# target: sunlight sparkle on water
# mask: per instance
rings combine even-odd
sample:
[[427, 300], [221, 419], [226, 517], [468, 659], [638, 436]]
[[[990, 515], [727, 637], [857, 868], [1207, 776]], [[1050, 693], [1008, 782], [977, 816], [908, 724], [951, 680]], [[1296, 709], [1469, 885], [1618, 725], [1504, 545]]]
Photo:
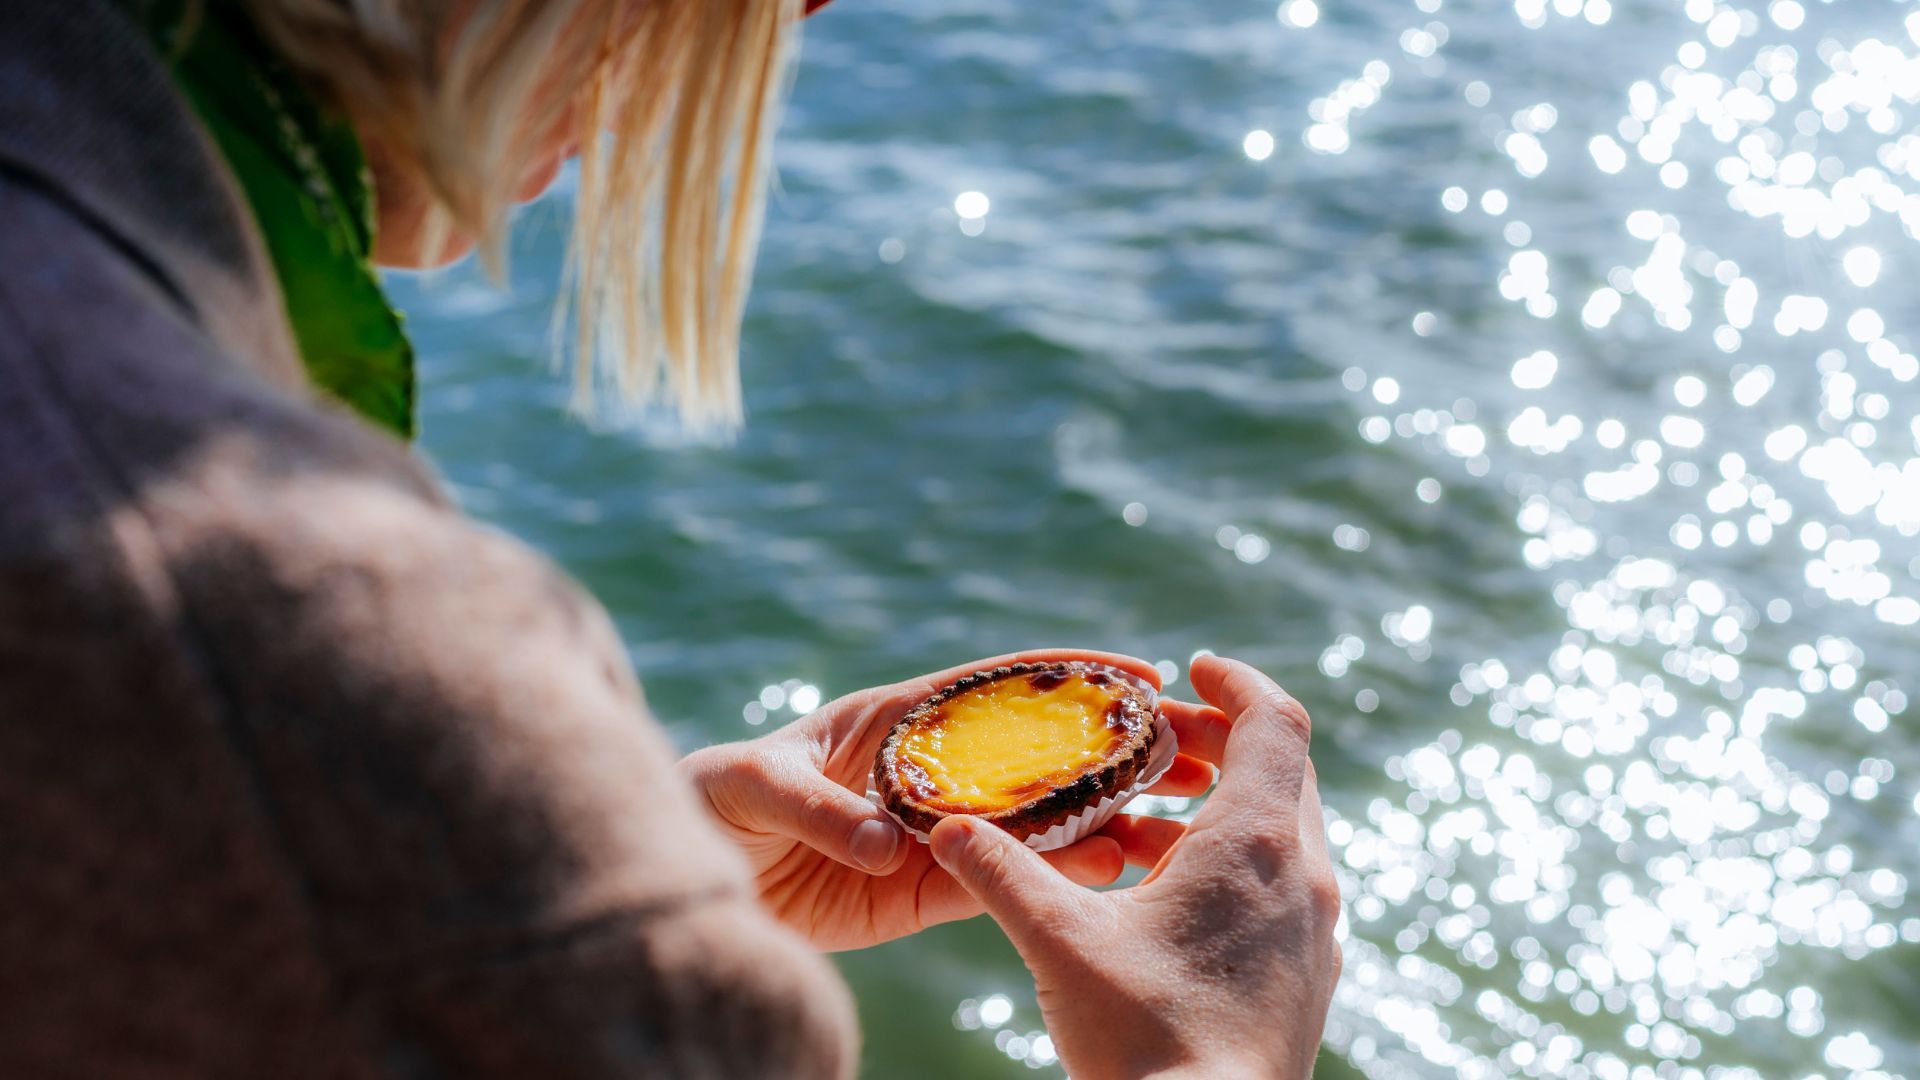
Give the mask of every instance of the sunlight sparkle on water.
[[[1381, 763], [1391, 796], [1322, 790], [1348, 910], [1338, 930], [1347, 959], [1326, 1041], [1369, 1077], [1526, 1075], [1625, 1080], [1812, 1075], [1886, 1077], [1910, 1038], [1830, 1011], [1825, 992], [1896, 944], [1920, 942], [1909, 885], [1920, 872], [1920, 802], [1910, 738], [1914, 626], [1920, 625], [1920, 365], [1901, 294], [1920, 225], [1920, 19], [1779, 0], [1747, 7], [1697, 0], [1625, 23], [1606, 0], [1515, 0], [1500, 17], [1572, 51], [1588, 42], [1635, 57], [1600, 112], [1547, 79], [1486, 64], [1489, 24], [1438, 0], [1423, 0], [1373, 40], [1343, 43], [1377, 59], [1313, 89], [1304, 116], [1243, 135], [1239, 155], [1265, 161], [1292, 137], [1314, 153], [1282, 156], [1287, 168], [1337, 183], [1381, 140], [1437, 130], [1460, 143], [1416, 177], [1417, 226], [1476, 252], [1487, 317], [1475, 326], [1422, 280], [1388, 320], [1396, 333], [1330, 359], [1326, 390], [1345, 395], [1357, 448], [1405, 463], [1396, 485], [1297, 532], [1208, 521], [1196, 534], [1255, 585], [1286, 575], [1285, 544], [1331, 544], [1358, 572], [1402, 558], [1428, 535], [1404, 522], [1453, 504], [1495, 508], [1472, 556], [1530, 580], [1556, 613], [1537, 650], [1483, 647], [1507, 602], [1465, 603], [1446, 580], [1330, 629], [1308, 672], [1320, 724], [1414, 733]], [[989, 997], [964, 1002], [954, 1021], [1033, 1066], [1043, 1032], [1017, 1032]], [[1262, 28], [1278, 38], [1355, 33], [1310, 0], [1288, 0]], [[1563, 221], [1569, 185], [1598, 222], [1595, 240]], [[1114, 502], [1126, 525], [1149, 521], [1144, 503]], [[1185, 818], [1186, 801], [1155, 800], [1142, 809]], [[1435, 678], [1445, 702], [1408, 691]], [[1444, 101], [1446, 124], [1418, 126]]]
[[[1626, 233], [1651, 249], [1583, 293], [1579, 323], [1595, 334], [1647, 317], [1662, 333], [1687, 333], [1709, 297], [1722, 321], [1709, 330], [1719, 353], [1740, 355], [1757, 317], [1782, 341], [1814, 337], [1820, 347], [1767, 352], [1770, 361], [1677, 375], [1669, 385], [1676, 411], [1657, 422], [1659, 441], [1632, 441], [1620, 418], [1598, 417], [1591, 445], [1625, 458], [1588, 464], [1572, 497], [1546, 476], [1518, 470], [1522, 561], [1536, 568], [1581, 565], [1609, 552], [1587, 583], [1562, 583], [1570, 633], [1539, 669], [1492, 659], [1463, 666], [1452, 700], [1485, 710], [1477, 743], [1454, 731], [1387, 764], [1410, 788], [1403, 808], [1376, 799], [1360, 823], [1337, 822], [1355, 930], [1330, 1040], [1373, 1076], [1406, 1075], [1389, 1045], [1466, 1075], [1632, 1076], [1634, 1062], [1700, 1060], [1706, 1043], [1748, 1023], [1777, 1023], [1800, 1038], [1823, 1036], [1822, 999], [1810, 989], [1763, 985], [1789, 950], [1826, 950], [1850, 961], [1896, 942], [1912, 864], [1860, 871], [1847, 844], [1820, 844], [1838, 800], [1871, 801], [1898, 771], [1874, 758], [1811, 783], [1783, 761], [1769, 729], [1837, 707], [1870, 733], [1908, 704], [1890, 655], [1868, 679], [1864, 652], [1832, 634], [1752, 657], [1760, 620], [1791, 629], [1801, 588], [1895, 626], [1919, 623], [1920, 421], [1885, 443], [1880, 423], [1915, 412], [1890, 405], [1916, 366], [1877, 309], [1852, 304], [1835, 314], [1831, 294], [1762, 280], [1684, 238], [1680, 217], [1655, 201], [1626, 215]], [[1899, 134], [1890, 106], [1920, 102], [1920, 60], [1871, 38], [1850, 48], [1822, 46], [1817, 73], [1794, 46], [1761, 42], [1753, 66], [1729, 76], [1693, 41], [1657, 77], [1632, 85], [1619, 126], [1581, 140], [1600, 175], [1644, 174], [1672, 192], [1695, 180], [1679, 156], [1729, 143], [1738, 153], [1706, 162], [1731, 207], [1791, 238], [1837, 238], [1884, 213], [1909, 237], [1920, 236], [1920, 197], [1895, 185], [1920, 178], [1920, 134]], [[1743, 598], [1691, 552], [1767, 543], [1799, 521], [1807, 554], [1803, 581], [1778, 583], [1788, 596]], [[1772, 398], [1785, 368], [1820, 371], [1817, 413], [1757, 431], [1692, 412], [1753, 408]], [[1635, 555], [1631, 529], [1603, 545], [1594, 507], [1648, 503], [1680, 509], [1669, 530], [1672, 556]], [[1534, 455], [1571, 453], [1586, 426], [1578, 415], [1529, 405], [1505, 423], [1507, 445]], [[1553, 297], [1555, 256], [1544, 247], [1511, 255], [1491, 286], [1537, 315]], [[1864, 1076], [1885, 1063], [1885, 1050], [1866, 1031], [1821, 1037], [1818, 1062]], [[1495, 140], [1525, 181], [1547, 172], [1553, 152], [1527, 116]], [[1737, 10], [1696, 0], [1686, 10], [1718, 50], [1761, 31]], [[1885, 275], [1886, 248], [1852, 243], [1835, 260], [1832, 284], [1870, 289]], [[1894, 136], [1853, 166], [1811, 141], [1843, 129], [1846, 115], [1865, 116], [1867, 132]], [[1558, 392], [1562, 349], [1538, 348], [1512, 363], [1509, 381], [1520, 391]], [[1534, 1011], [1555, 998], [1579, 1016], [1619, 1013], [1629, 1022], [1612, 1045]], [[1321, 654], [1320, 673], [1339, 680], [1365, 676], [1366, 641], [1346, 634]], [[1383, 617], [1382, 634], [1402, 647], [1430, 645], [1430, 609], [1418, 605]], [[1558, 791], [1534, 765], [1534, 752], [1590, 760], [1583, 786]], [[1460, 1007], [1501, 1034], [1499, 1051], [1468, 1050]], [[1504, 940], [1491, 929], [1494, 910], [1519, 909], [1536, 935]], [[1377, 374], [1371, 404], [1413, 409], [1397, 375]], [[1528, 27], [1583, 8], [1521, 0], [1514, 8]], [[1404, 414], [1363, 420], [1369, 442], [1402, 440]], [[1780, 30], [1799, 29], [1808, 14], [1795, 0], [1775, 0], [1767, 14]], [[1492, 450], [1442, 423], [1438, 450]], [[1519, 980], [1503, 988], [1479, 980], [1505, 957], [1518, 964]], [[1441, 184], [1445, 211], [1467, 210], [1470, 184]], [[1605, 850], [1637, 871], [1611, 870], [1579, 853]], [[1498, 89], [1475, 81], [1464, 100], [1483, 106]], [[1507, 194], [1488, 188], [1480, 208], [1504, 214]], [[1860, 350], [1851, 357], [1826, 345], [1838, 328]], [[1787, 113], [1806, 83], [1815, 112]], [[1662, 490], [1699, 492], [1694, 508]]]
[[1303, 29], [1313, 26], [1319, 19], [1320, 12], [1315, 0], [1287, 0], [1277, 8], [1277, 17], [1286, 26]]

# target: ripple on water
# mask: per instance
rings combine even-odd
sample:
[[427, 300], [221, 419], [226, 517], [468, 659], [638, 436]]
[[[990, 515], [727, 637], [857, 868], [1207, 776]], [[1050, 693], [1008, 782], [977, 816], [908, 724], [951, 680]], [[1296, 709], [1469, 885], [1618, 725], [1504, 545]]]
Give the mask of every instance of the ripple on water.
[[[527, 434], [525, 380], [495, 393], [481, 346], [434, 347], [447, 328], [422, 325], [427, 367], [478, 391], [423, 399], [458, 415], [426, 439], [475, 508], [565, 557], [616, 610], [659, 710], [713, 739], [792, 719], [836, 691], [1037, 639], [1099, 641], [1158, 657], [1206, 645], [1261, 660], [1315, 708], [1330, 838], [1347, 898], [1345, 969], [1326, 1043], [1366, 1076], [1726, 1077], [1911, 1075], [1919, 1058], [1919, 749], [1910, 712], [1920, 608], [1920, 373], [1905, 287], [1920, 228], [1920, 21], [1894, 5], [1576, 0], [1244, 5], [871, 4], [819, 21], [796, 95], [748, 350], [756, 422], [733, 450], [709, 455], [606, 434]], [[1037, 1070], [1059, 1064], [1017, 968], [940, 940], [899, 945], [960, 989], [951, 1038]], [[876, 1043], [926, 1021], [897, 983], [852, 970]], [[545, 332], [530, 314], [507, 327], [523, 352]], [[443, 297], [448, 321], [485, 306], [458, 291]], [[1183, 817], [1191, 802], [1151, 799], [1141, 809]], [[808, 498], [769, 501], [804, 478]]]
[[[1508, 15], [1530, 30], [1573, 19], [1674, 50], [1613, 65], [1621, 110], [1608, 118], [1590, 93], [1567, 112], [1504, 80], [1488, 42], [1513, 39], [1491, 16], [1366, 26], [1383, 55], [1307, 104], [1303, 118], [1246, 132], [1243, 157], [1313, 175], [1312, 161], [1275, 151], [1291, 137], [1311, 155], [1342, 156], [1395, 124], [1395, 91], [1490, 109], [1474, 143], [1501, 156], [1505, 169], [1467, 162], [1423, 179], [1485, 254], [1484, 287], [1531, 320], [1442, 332], [1448, 351], [1477, 356], [1470, 379], [1438, 379], [1403, 348], [1344, 369], [1360, 437], [1430, 472], [1408, 493], [1427, 504], [1488, 484], [1508, 499], [1518, 557], [1562, 611], [1566, 625], [1547, 652], [1472, 657], [1472, 638], [1423, 602], [1383, 611], [1376, 629], [1337, 634], [1317, 664], [1366, 713], [1379, 706], [1374, 657], [1459, 664], [1448, 730], [1383, 762], [1401, 793], [1328, 814], [1350, 909], [1340, 931], [1349, 957], [1327, 1041], [1368, 1075], [1755, 1076], [1824, 1069], [1865, 1078], [1917, 1057], [1912, 1011], [1829, 1012], [1830, 998], [1860, 1003], [1848, 970], [1920, 937], [1908, 889], [1917, 859], [1912, 744], [1876, 741], [1907, 709], [1919, 608], [1920, 468], [1915, 359], [1872, 295], [1920, 230], [1920, 136], [1903, 116], [1920, 101], [1920, 20], [1887, 7], [1865, 32], [1789, 0], [1758, 9], [1690, 0], [1681, 20], [1613, 29], [1610, 3], [1519, 1]], [[1147, 526], [1167, 510], [1205, 536], [1204, 509], [1146, 482], [1116, 449], [1105, 491], [1129, 526]], [[1014, 1034], [1012, 1006], [1001, 996], [962, 1002], [955, 1025], [989, 1032], [1008, 1057], [1042, 1065], [1037, 1032]], [[1266, 561], [1270, 541], [1229, 522], [1213, 538], [1251, 567]], [[1322, 14], [1309, 0], [1287, 0], [1273, 34], [1308, 33]], [[1563, 228], [1593, 202], [1616, 216], [1611, 237]], [[1338, 547], [1365, 553], [1369, 534], [1346, 522], [1332, 530]], [[1431, 337], [1445, 315], [1408, 310], [1414, 335]]]

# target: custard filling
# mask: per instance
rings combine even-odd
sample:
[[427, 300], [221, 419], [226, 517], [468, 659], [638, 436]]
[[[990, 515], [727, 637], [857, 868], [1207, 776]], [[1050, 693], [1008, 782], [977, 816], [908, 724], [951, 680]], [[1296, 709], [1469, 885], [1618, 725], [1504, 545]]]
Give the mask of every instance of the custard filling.
[[1127, 698], [1129, 688], [1108, 674], [1047, 673], [998, 680], [952, 698], [905, 734], [898, 749], [920, 799], [948, 812], [987, 813], [1015, 806], [1104, 765], [1115, 747], [1128, 737], [1115, 706]]

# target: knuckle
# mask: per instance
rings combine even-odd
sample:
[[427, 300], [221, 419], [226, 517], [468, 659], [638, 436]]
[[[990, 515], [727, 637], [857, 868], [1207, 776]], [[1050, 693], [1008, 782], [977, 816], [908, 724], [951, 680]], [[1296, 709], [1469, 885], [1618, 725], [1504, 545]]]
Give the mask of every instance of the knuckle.
[[707, 747], [692, 752], [681, 757], [674, 767], [682, 776], [697, 786], [703, 785], [720, 770], [718, 751], [716, 747]]
[[688, 755], [681, 760], [679, 769], [699, 787], [733, 787], [738, 777], [739, 762], [743, 756], [735, 747], [722, 744], [704, 748]]
[[1273, 687], [1263, 693], [1259, 701], [1260, 709], [1305, 741], [1310, 740], [1312, 728], [1311, 718], [1304, 706], [1294, 697], [1278, 687]]
[[1241, 848], [1241, 859], [1261, 885], [1270, 885], [1281, 879], [1296, 859], [1301, 847], [1298, 837], [1287, 831], [1253, 833], [1246, 837]]
[[1257, 848], [1260, 853], [1274, 859], [1290, 863], [1297, 857], [1302, 848], [1302, 842], [1296, 830], [1284, 828], [1260, 833], [1257, 838]]
[[1307, 883], [1310, 901], [1315, 911], [1321, 918], [1330, 923], [1337, 920], [1342, 906], [1342, 899], [1338, 881], [1332, 873], [1321, 873], [1316, 875]]
[[982, 844], [974, 856], [974, 876], [989, 891], [1002, 897], [1017, 897], [1028, 916], [1043, 924], [1063, 920], [1068, 914], [1052, 891], [1034, 888], [1023, 872], [1024, 868], [1019, 857], [1021, 850], [1009, 844], [996, 843], [991, 845]]
[[971, 854], [972, 876], [985, 890], [1008, 896], [1017, 890], [1016, 874], [1005, 853], [995, 848], [979, 845], [985, 850], [977, 849]]
[[729, 756], [723, 767], [724, 774], [728, 780], [744, 789], [765, 788], [773, 786], [776, 776], [775, 767], [769, 755], [744, 752], [736, 752]]
[[822, 786], [807, 793], [802, 799], [799, 810], [799, 818], [804, 827], [811, 832], [822, 832], [832, 829], [839, 821], [838, 807], [839, 801], [834, 792]]

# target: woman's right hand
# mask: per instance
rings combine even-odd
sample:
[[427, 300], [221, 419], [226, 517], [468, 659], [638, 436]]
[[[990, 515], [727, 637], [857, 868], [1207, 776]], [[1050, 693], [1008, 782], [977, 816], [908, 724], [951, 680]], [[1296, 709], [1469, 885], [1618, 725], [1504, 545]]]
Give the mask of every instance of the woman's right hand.
[[1190, 826], [1152, 818], [1123, 819], [1106, 830], [1132, 855], [1164, 853], [1142, 885], [1098, 894], [1073, 885], [1008, 833], [965, 817], [946, 818], [932, 833], [932, 854], [998, 921], [1032, 970], [1046, 1024], [1068, 1072], [1082, 1080], [1148, 1076], [1309, 1077], [1342, 959], [1333, 935], [1341, 902], [1327, 851], [1319, 796], [1307, 754], [1310, 720], [1301, 705], [1258, 671], [1237, 661], [1209, 656], [1195, 659], [1189, 674], [1197, 693], [1213, 707], [1166, 702], [1181, 733], [1181, 750], [1221, 766], [1221, 780]]

